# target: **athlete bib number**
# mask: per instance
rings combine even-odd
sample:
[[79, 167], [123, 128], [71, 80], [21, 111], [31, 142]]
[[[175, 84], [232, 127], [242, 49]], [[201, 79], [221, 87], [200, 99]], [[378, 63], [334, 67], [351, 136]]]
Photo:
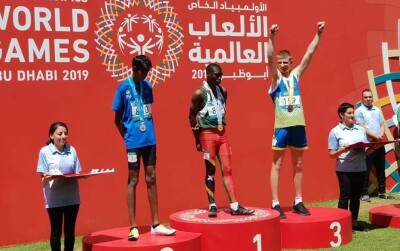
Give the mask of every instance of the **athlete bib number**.
[[[134, 105], [131, 104], [132, 110], [132, 117], [134, 121], [136, 121], [140, 120], [140, 118], [138, 106]], [[144, 118], [151, 118], [151, 104], [144, 104], [143, 107], [143, 114]]]
[[137, 154], [134, 152], [131, 152], [127, 153], [128, 162], [131, 163], [136, 163], [137, 161]]
[[[217, 119], [217, 112], [216, 108], [217, 110], [216, 106], [215, 106], [212, 104], [211, 103], [208, 107], [208, 112], [210, 120], [211, 119]], [[222, 118], [225, 112], [224, 108], [222, 106], [221, 108], [221, 112]]]
[[[290, 105], [289, 98], [288, 96], [282, 96], [284, 97], [279, 97], [278, 102], [279, 102], [279, 106], [286, 106]], [[293, 96], [293, 103], [292, 105], [296, 106], [300, 106], [300, 96], [296, 95], [298, 96]]]

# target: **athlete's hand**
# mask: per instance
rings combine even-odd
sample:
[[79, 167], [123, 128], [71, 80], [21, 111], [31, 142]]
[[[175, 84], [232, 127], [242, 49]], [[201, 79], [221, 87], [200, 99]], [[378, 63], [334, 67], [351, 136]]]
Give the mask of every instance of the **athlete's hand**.
[[270, 36], [274, 36], [278, 33], [279, 27], [277, 24], [273, 24], [272, 26], [271, 24], [270, 31]]
[[204, 151], [203, 150], [200, 143], [196, 143], [196, 150], [200, 152]]
[[325, 23], [326, 22], [322, 21], [317, 23], [318, 29], [318, 31], [316, 31], [320, 34], [324, 31]]
[[54, 179], [51, 174], [47, 173], [45, 173], [42, 175], [42, 179], [43, 183], [47, 183]]

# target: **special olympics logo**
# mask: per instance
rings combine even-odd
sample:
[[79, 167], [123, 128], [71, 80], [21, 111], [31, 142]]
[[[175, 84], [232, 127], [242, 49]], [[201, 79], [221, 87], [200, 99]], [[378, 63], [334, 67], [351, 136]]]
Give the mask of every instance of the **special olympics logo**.
[[132, 75], [131, 63], [134, 56], [141, 54], [149, 56], [153, 63], [153, 68], [147, 78], [151, 83], [156, 84], [163, 82], [174, 73], [182, 56], [183, 37], [182, 28], [173, 7], [169, 6], [169, 1], [161, 0], [124, 0], [118, 1], [110, 0], [105, 2], [105, 7], [101, 9], [101, 14], [99, 20], [96, 24], [97, 29], [95, 32], [97, 36], [95, 40], [99, 52], [107, 71], [120, 82]]
[[[202, 216], [207, 215], [208, 211], [206, 210], [200, 209], [196, 209], [194, 210], [190, 210], [183, 212], [179, 215], [179, 219], [188, 222], [207, 223], [211, 224], [228, 223], [233, 223], [248, 222], [255, 221], [266, 218], [271, 217], [271, 213], [265, 210], [261, 209], [256, 209], [254, 214], [252, 215], [228, 218], [214, 218], [204, 217]], [[222, 208], [220, 210], [224, 211], [228, 211], [231, 209], [227, 208]]]
[[[128, 17], [124, 18], [122, 25], [118, 30], [118, 41], [119, 47], [123, 54], [125, 49], [129, 50], [129, 54], [154, 54], [153, 50], [156, 45], [160, 55], [163, 45], [164, 35], [159, 25], [156, 20], [150, 14], [149, 16], [143, 15], [141, 16], [128, 14]], [[134, 25], [141, 23], [143, 25], [147, 23], [148, 27], [146, 35], [141, 33], [137, 34], [134, 33]], [[153, 43], [153, 35], [157, 39]], [[148, 38], [145, 38], [148, 34], [152, 35]], [[133, 34], [135, 36], [129, 36]]]

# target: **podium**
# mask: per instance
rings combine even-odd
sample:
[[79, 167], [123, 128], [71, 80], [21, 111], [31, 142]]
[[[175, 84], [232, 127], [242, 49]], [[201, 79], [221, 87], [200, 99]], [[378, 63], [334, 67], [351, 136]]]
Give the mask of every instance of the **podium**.
[[158, 236], [149, 234], [150, 229], [146, 232], [140, 231], [140, 235], [138, 241], [128, 241], [127, 236], [129, 231], [129, 227], [125, 227], [119, 228], [105, 230], [92, 233], [83, 237], [82, 243], [83, 251], [121, 251], [125, 250], [156, 251], [202, 251], [201, 244], [200, 234], [177, 231], [174, 236]]
[[289, 249], [312, 249], [338, 247], [352, 241], [352, 230], [351, 213], [346, 210], [336, 208], [320, 207], [308, 207], [311, 214], [310, 216], [304, 216], [291, 212], [285, 212], [287, 217], [286, 219], [281, 219], [282, 248]]
[[371, 224], [373, 224], [381, 227], [385, 227], [400, 228], [400, 204], [390, 204], [392, 205], [387, 205], [375, 207], [370, 209], [369, 212], [369, 217]]
[[[230, 215], [230, 208], [219, 208], [217, 217], [213, 218], [208, 217], [208, 209], [194, 209], [177, 212], [170, 215], [170, 225], [177, 230], [175, 236], [159, 236], [151, 235], [149, 226], [146, 230], [139, 228], [140, 236], [137, 241], [127, 241], [129, 227], [111, 229], [95, 232], [85, 236], [82, 241], [83, 251], [111, 251], [115, 250], [166, 251], [198, 251], [249, 250], [254, 251], [290, 249], [311, 249], [339, 247], [352, 241], [351, 215], [349, 211], [336, 208], [322, 207], [307, 207], [311, 211], [311, 216], [303, 216], [286, 210], [287, 219], [280, 219], [277, 211], [264, 208], [255, 208], [254, 215]], [[387, 225], [400, 228], [400, 204], [374, 208], [370, 210], [371, 223], [379, 225], [375, 222], [381, 222], [383, 226]]]
[[267, 250], [281, 250], [281, 238], [279, 213], [271, 209], [253, 208], [255, 211], [254, 215], [230, 215], [230, 208], [220, 208], [217, 217], [213, 218], [208, 217], [208, 210], [204, 209], [193, 209], [175, 213], [170, 216], [170, 225], [176, 230], [201, 234], [201, 241], [202, 251], [240, 250], [252, 250], [256, 251]]

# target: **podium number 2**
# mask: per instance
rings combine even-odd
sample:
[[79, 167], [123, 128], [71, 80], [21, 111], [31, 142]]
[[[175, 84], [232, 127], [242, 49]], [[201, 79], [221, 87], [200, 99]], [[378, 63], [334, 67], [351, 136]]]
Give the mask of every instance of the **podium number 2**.
[[258, 235], [254, 236], [253, 241], [253, 243], [256, 243], [257, 247], [257, 251], [262, 251], [261, 238], [261, 234], [256, 234]]
[[337, 237], [337, 242], [331, 241], [330, 243], [331, 247], [338, 247], [340, 246], [342, 241], [341, 230], [341, 226], [339, 222], [332, 222], [330, 226], [330, 229], [335, 229], [336, 227], [335, 233], [334, 231], [334, 236]]

